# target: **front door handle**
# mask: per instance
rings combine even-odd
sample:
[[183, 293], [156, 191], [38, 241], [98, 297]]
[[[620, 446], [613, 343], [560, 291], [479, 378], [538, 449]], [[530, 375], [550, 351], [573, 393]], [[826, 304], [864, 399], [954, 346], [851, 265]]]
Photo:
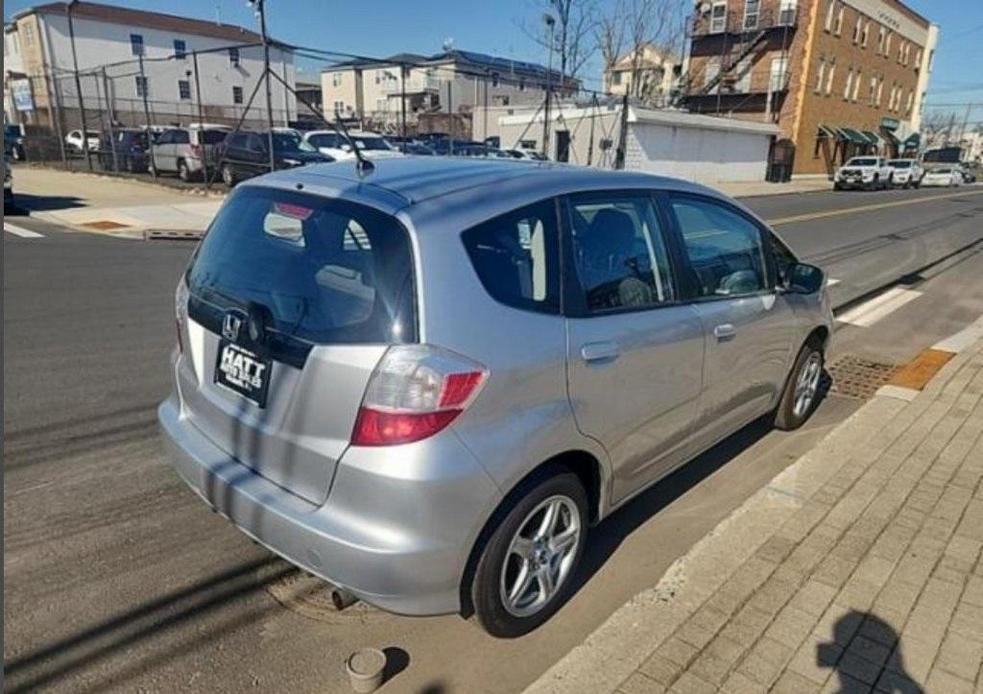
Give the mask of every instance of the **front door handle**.
[[615, 360], [620, 354], [620, 350], [617, 343], [609, 341], [585, 343], [581, 349], [581, 355], [584, 361], [590, 362], [606, 360]]
[[720, 324], [716, 326], [713, 331], [715, 337], [721, 341], [733, 338], [736, 334], [736, 329], [733, 324]]

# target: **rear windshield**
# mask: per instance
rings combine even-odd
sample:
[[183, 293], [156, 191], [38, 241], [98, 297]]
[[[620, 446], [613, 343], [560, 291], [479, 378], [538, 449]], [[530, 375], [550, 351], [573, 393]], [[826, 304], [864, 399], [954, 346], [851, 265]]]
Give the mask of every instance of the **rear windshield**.
[[201, 130], [198, 134], [199, 143], [212, 145], [213, 144], [218, 144], [224, 141], [229, 131], [219, 130]]
[[308, 136], [308, 142], [315, 147], [319, 147], [336, 148], [340, 147], [341, 141], [340, 136], [334, 133], [319, 133], [317, 134], [312, 134]]
[[197, 304], [206, 326], [212, 330], [226, 310], [263, 311], [277, 338], [296, 344], [387, 343], [413, 342], [417, 339], [412, 258], [407, 232], [394, 218], [358, 204], [288, 191], [251, 187], [238, 189], [217, 214], [186, 275], [193, 305]]
[[848, 161], [846, 165], [861, 166], [878, 166], [878, 160], [873, 158], [853, 158]]
[[913, 163], [909, 160], [893, 160], [888, 162], [889, 165], [894, 168], [910, 168]]

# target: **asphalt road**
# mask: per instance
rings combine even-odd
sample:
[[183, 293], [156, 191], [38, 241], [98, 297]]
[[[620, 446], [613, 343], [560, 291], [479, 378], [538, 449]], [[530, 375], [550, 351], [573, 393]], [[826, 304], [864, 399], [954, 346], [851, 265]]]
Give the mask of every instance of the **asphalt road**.
[[[396, 672], [383, 691], [512, 692], [534, 679], [638, 591], [653, 584], [676, 558], [858, 406], [857, 400], [829, 396], [806, 428], [788, 435], [753, 424], [665, 480], [592, 532], [591, 549], [578, 594], [547, 626], [515, 641], [494, 640], [457, 617], [409, 619], [357, 606], [339, 614], [320, 609], [315, 595], [288, 609], [279, 602], [296, 573], [214, 515], [177, 480], [158, 451], [153, 408], [169, 389], [167, 354], [173, 342], [173, 285], [192, 248], [181, 242], [146, 243], [55, 231], [21, 217], [16, 223], [44, 234], [42, 239], [3, 234], [4, 275], [5, 669], [7, 691], [267, 691], [346, 692], [342, 661], [349, 652], [366, 644], [389, 648]], [[806, 259], [825, 260], [841, 302], [901, 278], [919, 297], [870, 327], [844, 326], [836, 335], [836, 352], [901, 362], [983, 314], [983, 190], [903, 191], [867, 194], [813, 194], [751, 199], [746, 202], [766, 219], [801, 218], [776, 227]], [[918, 200], [914, 203], [859, 210], [868, 206]]]

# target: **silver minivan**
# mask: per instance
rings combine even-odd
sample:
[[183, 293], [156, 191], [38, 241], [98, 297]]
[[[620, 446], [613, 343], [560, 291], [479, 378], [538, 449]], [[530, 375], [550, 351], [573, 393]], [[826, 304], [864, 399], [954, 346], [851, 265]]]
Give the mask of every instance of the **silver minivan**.
[[233, 128], [222, 125], [199, 124], [195, 123], [187, 128], [171, 128], [160, 134], [151, 146], [151, 153], [153, 164], [158, 172], [176, 173], [181, 180], [189, 181], [197, 177], [204, 177], [218, 164], [220, 147]]
[[486, 631], [498, 636], [519, 636], [547, 620], [573, 591], [589, 528], [685, 462], [757, 418], [768, 416], [783, 430], [800, 426], [815, 408], [833, 321], [821, 269], [803, 264], [763, 222], [738, 203], [701, 185], [651, 175], [509, 161], [406, 157], [376, 162], [371, 173], [342, 162], [280, 172], [244, 182], [225, 201], [177, 288], [173, 394], [158, 408], [163, 437], [178, 474], [214, 509], [270, 550], [374, 606], [407, 615], [475, 614]]

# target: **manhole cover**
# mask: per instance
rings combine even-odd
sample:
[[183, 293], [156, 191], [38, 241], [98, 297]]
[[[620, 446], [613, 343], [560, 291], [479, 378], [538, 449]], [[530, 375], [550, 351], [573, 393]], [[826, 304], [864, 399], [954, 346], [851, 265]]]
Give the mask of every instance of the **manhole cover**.
[[331, 585], [310, 574], [298, 570], [267, 584], [266, 588], [275, 600], [288, 609], [307, 618], [323, 622], [339, 624], [343, 623], [377, 621], [390, 618], [389, 614], [379, 610], [359, 601], [341, 611], [335, 609], [330, 596]]
[[103, 220], [84, 223], [81, 226], [101, 231], [105, 231], [128, 228], [128, 225], [108, 220]]
[[850, 355], [846, 355], [837, 359], [826, 367], [831, 377], [830, 393], [861, 399], [868, 399], [874, 396], [877, 390], [888, 382], [897, 370], [896, 365], [881, 363]]

